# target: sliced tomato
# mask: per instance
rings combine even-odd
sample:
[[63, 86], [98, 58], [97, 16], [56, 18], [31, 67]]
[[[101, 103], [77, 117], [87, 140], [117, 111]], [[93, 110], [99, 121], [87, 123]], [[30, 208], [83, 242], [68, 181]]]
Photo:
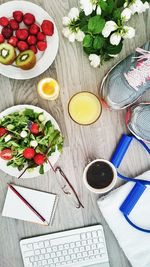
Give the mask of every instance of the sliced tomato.
[[13, 156], [12, 153], [11, 149], [5, 148], [7, 149], [2, 149], [4, 150], [0, 151], [0, 157], [4, 160], [8, 160], [12, 159]]
[[0, 127], [0, 137], [1, 137], [8, 132], [7, 129], [3, 128], [5, 127]]

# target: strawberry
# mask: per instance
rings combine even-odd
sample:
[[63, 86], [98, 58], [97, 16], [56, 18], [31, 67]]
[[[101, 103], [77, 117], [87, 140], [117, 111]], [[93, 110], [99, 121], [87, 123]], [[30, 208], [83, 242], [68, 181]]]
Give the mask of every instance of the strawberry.
[[29, 26], [33, 24], [34, 24], [35, 20], [35, 16], [30, 13], [26, 13], [23, 17], [23, 21], [25, 25]]
[[31, 147], [27, 148], [23, 151], [23, 157], [27, 159], [31, 159], [35, 156], [35, 152], [34, 148], [29, 148]]
[[1, 33], [0, 35], [0, 44], [4, 42], [5, 40], [3, 35]]
[[38, 32], [37, 37], [38, 40], [41, 41], [45, 41], [46, 37], [44, 33], [42, 32]]
[[28, 44], [31, 45], [35, 45], [37, 41], [37, 38], [33, 35], [29, 35], [27, 39]]
[[12, 18], [9, 22], [10, 27], [14, 30], [17, 30], [19, 27], [19, 25], [17, 21], [13, 19]]
[[16, 36], [11, 36], [9, 40], [8, 39], [8, 43], [14, 47], [18, 46], [17, 45], [18, 39]]
[[17, 44], [17, 46], [20, 51], [24, 51], [28, 49], [29, 46], [28, 45], [25, 41], [19, 41]]
[[44, 51], [47, 47], [47, 42], [45, 41], [38, 41], [37, 44], [37, 46], [40, 51]]
[[32, 45], [28, 48], [31, 50], [36, 54], [37, 52], [37, 50], [36, 46]]
[[6, 128], [2, 127], [0, 127], [0, 137], [1, 137], [8, 132]]
[[13, 17], [16, 21], [20, 23], [21, 21], [22, 23], [23, 17], [23, 12], [21, 11], [14, 11], [13, 13]]
[[30, 34], [34, 35], [38, 35], [36, 34], [40, 31], [40, 27], [36, 24], [32, 24], [30, 28], [29, 29]]
[[39, 132], [39, 125], [36, 123], [32, 123], [30, 129], [31, 133], [37, 135]]
[[0, 25], [4, 27], [8, 26], [9, 22], [8, 18], [6, 17], [1, 17], [0, 20]]
[[41, 27], [43, 32], [44, 32], [45, 35], [52, 36], [54, 33], [54, 26], [53, 22], [52, 22], [48, 20], [43, 20]]
[[16, 32], [16, 37], [21, 40], [26, 40], [28, 36], [28, 30], [26, 29], [18, 29]]
[[3, 36], [5, 39], [9, 39], [13, 34], [13, 30], [12, 29], [8, 27], [4, 27], [2, 30], [2, 32], [1, 32]]
[[45, 161], [45, 155], [40, 153], [37, 153], [34, 157], [33, 159], [36, 164], [39, 165], [43, 165], [43, 164]]
[[11, 149], [5, 148], [7, 149], [2, 149], [4, 150], [0, 151], [0, 157], [4, 160], [8, 160], [12, 159], [13, 156], [12, 153]]

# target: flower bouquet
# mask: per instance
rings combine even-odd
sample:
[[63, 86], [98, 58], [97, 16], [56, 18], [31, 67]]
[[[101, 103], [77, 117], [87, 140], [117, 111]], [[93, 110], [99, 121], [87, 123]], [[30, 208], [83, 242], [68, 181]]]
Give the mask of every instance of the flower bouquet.
[[122, 49], [124, 39], [131, 38], [135, 37], [135, 29], [127, 25], [127, 22], [130, 20], [131, 16], [137, 13], [139, 14], [145, 12], [149, 7], [149, 1], [141, 0], [80, 0], [80, 6], [81, 10], [75, 7], [71, 8], [68, 16], [63, 17], [63, 33], [65, 37], [69, 39], [70, 42], [74, 42], [76, 40], [82, 43], [84, 52], [89, 55], [90, 64], [95, 68], [99, 66], [104, 62], [118, 55]]

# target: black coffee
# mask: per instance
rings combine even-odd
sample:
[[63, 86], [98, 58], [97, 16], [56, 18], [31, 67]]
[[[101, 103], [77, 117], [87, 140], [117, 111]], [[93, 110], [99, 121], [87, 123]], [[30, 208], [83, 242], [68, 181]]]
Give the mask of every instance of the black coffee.
[[114, 175], [112, 168], [106, 163], [104, 162], [96, 161], [98, 162], [94, 162], [88, 169], [87, 174], [87, 181], [90, 186], [97, 189], [101, 189], [106, 187], [110, 185], [113, 179]]

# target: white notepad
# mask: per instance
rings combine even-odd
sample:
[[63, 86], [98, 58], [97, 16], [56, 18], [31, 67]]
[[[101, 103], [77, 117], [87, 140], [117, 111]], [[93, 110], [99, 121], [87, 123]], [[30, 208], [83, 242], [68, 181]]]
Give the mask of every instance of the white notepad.
[[[19, 192], [21, 196], [23, 196], [25, 200], [27, 200], [30, 204], [48, 223], [49, 224], [51, 224], [54, 214], [55, 211], [58, 198], [57, 195], [40, 191], [35, 190], [27, 188], [14, 185], [12, 186]], [[16, 194], [8, 187], [8, 189], [2, 213], [2, 216], [4, 216], [22, 220], [41, 224], [45, 225], [40, 219]]]

